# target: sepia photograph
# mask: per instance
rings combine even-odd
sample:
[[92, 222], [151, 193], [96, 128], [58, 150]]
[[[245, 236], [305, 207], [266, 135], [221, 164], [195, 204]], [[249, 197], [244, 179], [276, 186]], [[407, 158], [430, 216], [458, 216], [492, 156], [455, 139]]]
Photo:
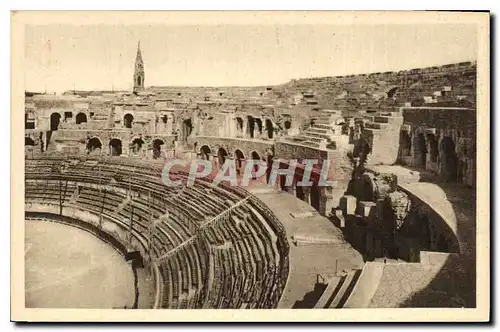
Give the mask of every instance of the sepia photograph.
[[489, 13], [454, 12], [29, 12], [12, 12], [12, 114], [11, 319], [17, 321], [409, 321], [474, 321], [490, 319], [490, 204]]

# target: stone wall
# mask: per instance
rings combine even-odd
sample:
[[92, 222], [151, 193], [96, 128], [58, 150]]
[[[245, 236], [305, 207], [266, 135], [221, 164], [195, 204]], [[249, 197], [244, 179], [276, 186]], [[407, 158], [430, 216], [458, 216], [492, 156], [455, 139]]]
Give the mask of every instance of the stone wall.
[[424, 169], [438, 175], [442, 180], [447, 181], [461, 182], [471, 186], [475, 186], [476, 166], [476, 110], [467, 108], [402, 108], [404, 123], [401, 129], [399, 159], [401, 164]]

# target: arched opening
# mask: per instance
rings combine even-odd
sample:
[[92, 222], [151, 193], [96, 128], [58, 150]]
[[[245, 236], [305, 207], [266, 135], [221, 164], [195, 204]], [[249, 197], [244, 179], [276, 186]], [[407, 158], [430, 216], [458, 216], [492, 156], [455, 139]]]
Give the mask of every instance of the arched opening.
[[401, 152], [401, 156], [411, 156], [411, 139], [407, 130], [400, 132], [400, 140]]
[[387, 93], [387, 97], [389, 98], [393, 98], [395, 95], [398, 89], [398, 87], [394, 87], [390, 89]]
[[255, 123], [255, 126], [258, 131], [259, 134], [262, 134], [263, 128], [263, 124], [261, 119], [260, 118], [256, 118], [254, 119]]
[[75, 119], [76, 120], [76, 124], [86, 123], [87, 121], [87, 117], [85, 113], [78, 113]]
[[57, 131], [58, 129], [59, 123], [60, 125], [61, 115], [58, 113], [52, 113], [50, 117], [50, 130], [53, 131]]
[[186, 142], [188, 137], [191, 135], [193, 128], [192, 122], [191, 119], [185, 119], [184, 121], [183, 119], [182, 132], [182, 141]]
[[444, 137], [441, 142], [440, 146], [441, 164], [441, 174], [446, 181], [457, 181], [458, 159], [455, 150], [455, 145], [453, 139], [450, 137]]
[[288, 120], [284, 122], [284, 127], [287, 131], [288, 130], [291, 128], [291, 121]]
[[135, 138], [132, 142], [131, 147], [132, 151], [134, 154], [138, 154], [141, 151], [144, 144], [144, 141], [140, 138]]
[[35, 144], [34, 140], [29, 137], [25, 136], [25, 146], [34, 146]]
[[243, 163], [245, 159], [243, 152], [241, 150], [237, 149], [234, 153], [235, 158], [237, 175], [240, 175], [241, 173], [241, 168], [243, 167]]
[[164, 141], [160, 139], [155, 139], [153, 142], [153, 159], [157, 159], [160, 158], [161, 154], [161, 149], [163, 144], [164, 146]]
[[425, 167], [426, 163], [426, 156], [427, 152], [425, 140], [425, 137], [423, 133], [420, 133], [415, 136], [413, 144], [414, 144], [414, 166], [421, 167]]
[[203, 145], [200, 149], [200, 155], [201, 159], [207, 160], [211, 160], [212, 159], [211, 157], [212, 153], [210, 148], [206, 145]]
[[430, 161], [434, 163], [437, 162], [439, 153], [438, 142], [435, 135], [433, 134], [428, 134], [427, 137], [429, 144]]
[[98, 137], [92, 137], [88, 142], [86, 146], [87, 153], [96, 153], [97, 151], [99, 154], [102, 148], [102, 144]]
[[317, 186], [313, 186], [311, 187], [310, 196], [310, 200], [312, 207], [316, 209], [318, 212], [320, 209], [320, 188]]
[[271, 121], [272, 120], [266, 119], [266, 129], [268, 138], [271, 139], [273, 138], [274, 127]]
[[226, 150], [223, 148], [219, 148], [217, 155], [218, 155], [219, 169], [225, 163], [227, 156], [228, 155]]
[[236, 118], [237, 132], [243, 132], [243, 119], [241, 117], [238, 117]]
[[133, 115], [129, 113], [124, 116], [124, 124], [125, 128], [132, 128], [133, 123], [134, 119]]
[[120, 156], [122, 153], [122, 143], [120, 139], [112, 139], [109, 144], [110, 151], [110, 155], [113, 156]]
[[247, 116], [247, 133], [250, 138], [254, 138], [254, 119], [251, 115]]
[[[256, 179], [255, 172], [257, 172], [259, 166], [258, 166], [256, 162], [254, 162], [254, 164], [252, 168], [252, 179]], [[252, 161], [253, 160], [260, 161], [261, 159], [259, 154], [255, 151], [254, 150], [251, 154]]]
[[302, 186], [296, 186], [296, 197], [301, 200], [304, 201], [306, 200], [305, 194], [303, 190]]

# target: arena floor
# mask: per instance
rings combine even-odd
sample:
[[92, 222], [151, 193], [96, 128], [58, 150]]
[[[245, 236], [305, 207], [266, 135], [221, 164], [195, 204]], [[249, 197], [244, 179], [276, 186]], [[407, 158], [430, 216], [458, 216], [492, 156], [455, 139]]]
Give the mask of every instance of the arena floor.
[[26, 307], [33, 308], [95, 308], [132, 307], [134, 303], [134, 278], [132, 268], [114, 248], [84, 230], [54, 222], [37, 220], [25, 220], [25, 267]]

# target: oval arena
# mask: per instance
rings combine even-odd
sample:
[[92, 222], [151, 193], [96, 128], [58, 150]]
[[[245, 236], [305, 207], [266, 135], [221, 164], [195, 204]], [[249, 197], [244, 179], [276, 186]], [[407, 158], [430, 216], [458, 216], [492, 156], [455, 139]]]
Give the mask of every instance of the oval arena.
[[[476, 118], [476, 62], [466, 62], [416, 69], [343, 76], [296, 79], [280, 85], [252, 87], [146, 87], [142, 51], [138, 46], [134, 71], [133, 91], [68, 91], [58, 96], [43, 93], [25, 92], [25, 212], [26, 220], [73, 226], [109, 244], [126, 264], [124, 268], [101, 270], [116, 293], [96, 291], [103, 285], [86, 280], [90, 290], [83, 301], [49, 301], [51, 305], [62, 307], [90, 306], [95, 295], [95, 306], [171, 309], [232, 308], [262, 309], [275, 308], [475, 307], [475, 254]], [[180, 160], [182, 164], [203, 163], [214, 172], [192, 179], [194, 185], [168, 186], [164, 180], [163, 167], [170, 160]], [[61, 264], [75, 266], [75, 272], [93, 266], [78, 253], [95, 250], [68, 244], [77, 259], [70, 252]], [[225, 164], [233, 164], [238, 186], [225, 181], [213, 183], [215, 173], [223, 172]], [[50, 285], [56, 285], [49, 271], [35, 271], [24, 287], [38, 290], [37, 278], [44, 276]], [[189, 181], [189, 167], [176, 167], [168, 171], [170, 181]], [[261, 180], [252, 177], [249, 185], [239, 185], [254, 163], [262, 164]], [[307, 160], [329, 166], [328, 172], [308, 171]], [[273, 169], [280, 171], [272, 185], [267, 184]], [[308, 187], [299, 184], [307, 174], [312, 181]], [[58, 255], [46, 252], [56, 263]], [[69, 289], [70, 280], [58, 290]], [[87, 279], [83, 273], [74, 282]]]
[[[151, 268], [156, 289], [153, 308], [269, 308], [276, 307], [286, 282], [288, 274], [288, 255], [289, 249], [283, 226], [265, 204], [244, 189], [225, 185], [214, 186], [207, 180], [197, 180], [194, 186], [169, 188], [161, 183], [161, 165], [133, 163], [116, 160], [74, 160], [41, 159], [26, 161], [26, 212], [28, 216], [82, 221], [82, 227], [102, 230], [101, 237], [120, 249], [126, 257], [136, 250]], [[187, 174], [170, 175], [179, 179], [186, 178]]]

